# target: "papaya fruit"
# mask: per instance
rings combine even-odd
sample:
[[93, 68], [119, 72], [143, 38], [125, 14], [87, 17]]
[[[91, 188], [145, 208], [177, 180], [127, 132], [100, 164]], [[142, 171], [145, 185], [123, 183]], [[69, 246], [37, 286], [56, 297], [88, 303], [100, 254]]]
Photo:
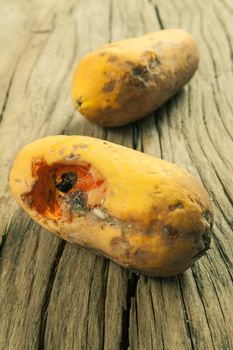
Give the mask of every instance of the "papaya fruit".
[[10, 173], [10, 186], [12, 194], [21, 207], [37, 222], [63, 239], [87, 247], [125, 267], [152, 276], [172, 276], [187, 270], [209, 248], [213, 221], [213, 212], [210, 198], [198, 180], [185, 170], [171, 163], [113, 143], [85, 136], [49, 136], [26, 145], [17, 155]]
[[184, 86], [191, 78], [197, 69], [199, 60], [198, 49], [193, 37], [188, 33], [182, 30], [176, 29], [169, 29], [152, 33], [136, 38], [132, 38], [119, 41], [106, 45], [86, 55], [81, 59], [74, 72], [72, 84], [72, 98], [75, 108], [85, 117], [90, 121], [98, 125], [109, 127], [117, 127], [140, 119], [154, 111]]

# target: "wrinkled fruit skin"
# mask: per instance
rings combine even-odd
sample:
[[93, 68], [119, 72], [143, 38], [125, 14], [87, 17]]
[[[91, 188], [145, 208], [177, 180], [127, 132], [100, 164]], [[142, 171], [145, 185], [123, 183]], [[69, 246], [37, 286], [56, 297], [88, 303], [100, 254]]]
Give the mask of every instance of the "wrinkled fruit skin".
[[197, 69], [199, 59], [197, 46], [191, 35], [184, 31], [176, 29], [169, 29], [147, 34], [141, 37], [123, 40], [107, 45], [88, 54], [82, 58], [74, 73], [72, 87], [72, 97], [74, 105], [80, 112], [84, 116], [90, 121], [98, 125], [110, 127], [115, 127], [123, 125], [142, 118], [155, 110], [185, 85], [191, 78]]
[[210, 232], [213, 222], [213, 213], [209, 196], [203, 187], [191, 174], [171, 163], [112, 143], [85, 136], [51, 136], [36, 141], [24, 147], [16, 158], [10, 176], [10, 187], [13, 195], [17, 201], [29, 214], [37, 222], [63, 239], [91, 248], [121, 265], [151, 276], [171, 276], [186, 271], [210, 246]]

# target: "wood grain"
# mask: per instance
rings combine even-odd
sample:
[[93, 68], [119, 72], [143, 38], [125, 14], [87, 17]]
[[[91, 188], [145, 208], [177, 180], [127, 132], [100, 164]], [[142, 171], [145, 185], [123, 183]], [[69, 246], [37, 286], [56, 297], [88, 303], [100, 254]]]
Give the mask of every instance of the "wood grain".
[[[232, 121], [233, 81], [232, 59], [233, 55], [233, 6], [231, 0], [175, 0], [128, 0], [65, 0], [41, 0], [1, 0], [0, 5], [1, 10], [0, 25], [0, 138], [1, 142], [0, 183], [1, 244], [0, 251], [0, 350], [29, 349], [103, 349], [107, 350], [194, 349], [198, 350], [221, 349], [233, 349], [233, 306], [232, 289], [233, 271], [232, 267], [233, 201], [233, 125]], [[15, 155], [23, 145], [37, 138], [54, 134], [84, 134], [112, 141], [176, 163], [186, 168], [201, 180], [213, 199], [215, 220], [211, 250], [191, 269], [182, 275], [167, 279], [154, 279], [132, 273], [84, 249], [60, 240], [35, 224], [19, 209], [10, 196], [8, 189], [8, 173]], [[72, 107], [70, 93], [72, 72], [80, 57], [89, 51], [108, 42], [170, 27], [181, 27], [191, 32], [197, 40], [201, 58], [199, 70], [188, 86], [157, 111], [143, 120], [132, 125], [112, 130], [94, 126], [81, 117]]]

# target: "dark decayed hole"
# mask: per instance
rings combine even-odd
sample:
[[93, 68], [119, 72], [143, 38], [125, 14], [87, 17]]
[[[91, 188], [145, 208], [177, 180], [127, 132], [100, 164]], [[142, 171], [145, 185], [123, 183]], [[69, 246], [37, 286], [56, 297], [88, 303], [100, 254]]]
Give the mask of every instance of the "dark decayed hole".
[[205, 251], [209, 249], [210, 247], [211, 238], [210, 231], [207, 227], [205, 231], [202, 235], [202, 241], [204, 245], [204, 249]]
[[56, 178], [55, 180], [55, 184], [58, 190], [62, 192], [66, 193], [73, 188], [77, 181], [77, 174], [74, 172], [68, 172], [70, 173], [65, 173], [61, 175], [61, 179], [59, 182]]
[[145, 78], [145, 77], [148, 72], [146, 68], [147, 67], [141, 66], [136, 66], [132, 69], [133, 75], [143, 78]]
[[80, 96], [76, 101], [75, 109], [76, 107], [77, 109], [81, 106], [83, 101], [82, 100], [82, 96]]

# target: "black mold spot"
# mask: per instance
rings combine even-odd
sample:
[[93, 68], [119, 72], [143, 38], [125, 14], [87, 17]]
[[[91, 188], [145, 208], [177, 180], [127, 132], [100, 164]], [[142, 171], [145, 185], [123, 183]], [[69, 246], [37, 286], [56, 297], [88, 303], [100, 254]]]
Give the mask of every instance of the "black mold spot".
[[64, 158], [67, 160], [72, 160], [77, 159], [81, 156], [80, 155], [76, 155], [72, 153], [71, 153]]
[[210, 248], [211, 236], [210, 231], [207, 227], [206, 229], [202, 235], [202, 240], [204, 247], [204, 251], [208, 250]]
[[151, 59], [150, 58], [148, 65], [150, 69], [152, 69], [161, 64], [160, 60], [156, 57], [157, 58]]
[[177, 204], [171, 205], [169, 206], [169, 210], [172, 211], [176, 210], [177, 209], [183, 209], [184, 207], [182, 203], [180, 202], [175, 203]]
[[163, 229], [164, 233], [168, 236], [175, 239], [178, 238], [179, 235], [177, 231], [170, 225], [165, 225]]
[[65, 173], [61, 175], [61, 181], [57, 181], [59, 180], [55, 179], [55, 185], [60, 192], [66, 193], [73, 188], [77, 181], [77, 175], [75, 172], [71, 172], [69, 173]]
[[70, 196], [70, 203], [72, 210], [72, 211], [83, 210], [87, 210], [87, 197], [86, 193], [82, 191], [79, 189]]
[[134, 67], [135, 65], [136, 64], [132, 61], [126, 61], [126, 64], [130, 67]]
[[143, 79], [145, 79], [146, 75], [147, 77], [148, 72], [146, 67], [142, 66], [134, 66], [136, 67], [132, 68], [132, 71], [133, 75]]
[[142, 53], [141, 57], [142, 59], [147, 61], [148, 63], [148, 68], [151, 69], [152, 69], [161, 64], [161, 63], [155, 52], [151, 51], [146, 51]]
[[81, 106], [83, 101], [82, 100], [82, 96], [80, 96], [76, 101], [75, 109], [76, 108], [77, 109], [81, 107], [79, 106]]
[[118, 57], [116, 56], [111, 55], [108, 59], [108, 62], [114, 62], [118, 61]]
[[196, 259], [201, 257], [205, 255], [206, 255], [206, 251], [204, 250], [199, 250], [197, 254], [192, 257], [195, 259]]
[[102, 92], [106, 93], [111, 92], [114, 90], [116, 84], [116, 80], [111, 80], [111, 81], [105, 84], [102, 89]]
[[212, 226], [213, 222], [212, 216], [209, 210], [205, 210], [203, 213], [203, 216], [204, 218], [207, 222], [208, 223]]

